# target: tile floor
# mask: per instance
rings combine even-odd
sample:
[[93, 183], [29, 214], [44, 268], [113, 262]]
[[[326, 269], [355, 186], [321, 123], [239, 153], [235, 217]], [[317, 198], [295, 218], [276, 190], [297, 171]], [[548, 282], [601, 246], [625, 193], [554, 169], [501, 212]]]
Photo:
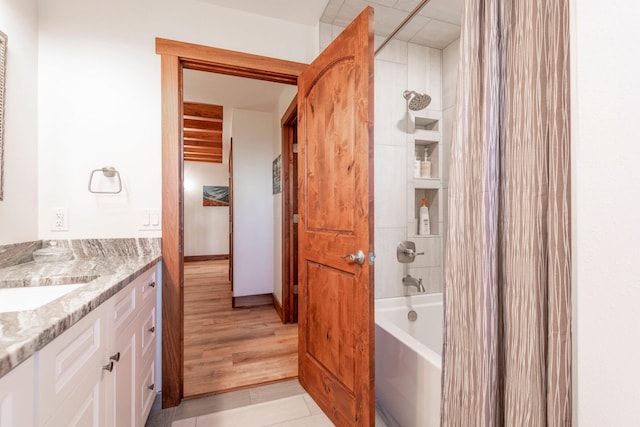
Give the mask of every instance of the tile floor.
[[[295, 379], [277, 383], [200, 398], [183, 401], [178, 407], [165, 410], [153, 408], [145, 427], [223, 427], [230, 426], [257, 427], [316, 427], [333, 426], [333, 424]], [[386, 427], [386, 425], [376, 413], [376, 426]]]
[[176, 427], [256, 426], [291, 427], [321, 426], [332, 427], [332, 423], [309, 396], [307, 393], [299, 395], [251, 405], [176, 421], [171, 426]]

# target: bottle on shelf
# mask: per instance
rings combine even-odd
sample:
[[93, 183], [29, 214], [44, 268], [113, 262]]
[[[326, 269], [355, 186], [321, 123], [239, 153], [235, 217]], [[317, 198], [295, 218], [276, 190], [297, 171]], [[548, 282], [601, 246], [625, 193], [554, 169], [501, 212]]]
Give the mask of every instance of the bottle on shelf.
[[420, 163], [420, 178], [431, 178], [431, 162], [429, 158], [428, 153], [427, 147], [424, 148], [423, 158], [421, 162]]
[[419, 235], [430, 235], [430, 224], [429, 213], [425, 198], [422, 198], [422, 204], [419, 211]]
[[414, 177], [416, 178], [420, 178], [421, 176], [421, 166], [422, 162], [420, 158], [417, 155], [414, 164]]

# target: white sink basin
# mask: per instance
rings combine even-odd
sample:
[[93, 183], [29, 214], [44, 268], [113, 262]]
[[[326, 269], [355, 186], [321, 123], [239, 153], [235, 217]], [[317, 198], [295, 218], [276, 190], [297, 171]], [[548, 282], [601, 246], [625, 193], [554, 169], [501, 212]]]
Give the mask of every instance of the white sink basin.
[[36, 309], [56, 299], [61, 297], [85, 284], [81, 283], [79, 284], [70, 284], [43, 286], [8, 288], [0, 288], [0, 313], [30, 310]]

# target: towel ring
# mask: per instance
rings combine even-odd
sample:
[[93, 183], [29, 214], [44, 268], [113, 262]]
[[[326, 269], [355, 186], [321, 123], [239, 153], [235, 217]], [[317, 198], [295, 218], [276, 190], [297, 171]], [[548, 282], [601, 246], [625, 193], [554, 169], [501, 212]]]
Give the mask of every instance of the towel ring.
[[[118, 171], [114, 167], [110, 166], [106, 166], [100, 169], [96, 169], [91, 172], [89, 180], [88, 187], [89, 192], [96, 194], [119, 194], [122, 190], [122, 184], [120, 175]], [[117, 191], [94, 191], [92, 188], [92, 183], [95, 172], [101, 172], [105, 177], [110, 178], [116, 177], [117, 179], [118, 187]]]

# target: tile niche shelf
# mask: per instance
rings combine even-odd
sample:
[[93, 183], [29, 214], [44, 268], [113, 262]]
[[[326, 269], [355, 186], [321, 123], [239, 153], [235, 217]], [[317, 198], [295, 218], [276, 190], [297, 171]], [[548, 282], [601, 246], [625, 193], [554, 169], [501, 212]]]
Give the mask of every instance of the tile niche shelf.
[[[441, 160], [442, 156], [441, 133], [442, 111], [426, 109], [421, 111], [412, 112], [415, 126], [413, 136], [413, 150], [408, 150], [412, 157], [408, 160], [412, 162], [418, 158], [422, 159], [426, 150], [431, 162], [431, 175], [427, 178], [423, 178], [414, 176], [410, 177], [408, 188], [409, 192], [409, 217], [407, 234], [409, 239], [422, 238], [440, 238], [440, 223], [442, 215], [442, 205]], [[419, 213], [422, 198], [425, 198], [429, 209], [431, 235], [421, 235], [417, 233]]]

